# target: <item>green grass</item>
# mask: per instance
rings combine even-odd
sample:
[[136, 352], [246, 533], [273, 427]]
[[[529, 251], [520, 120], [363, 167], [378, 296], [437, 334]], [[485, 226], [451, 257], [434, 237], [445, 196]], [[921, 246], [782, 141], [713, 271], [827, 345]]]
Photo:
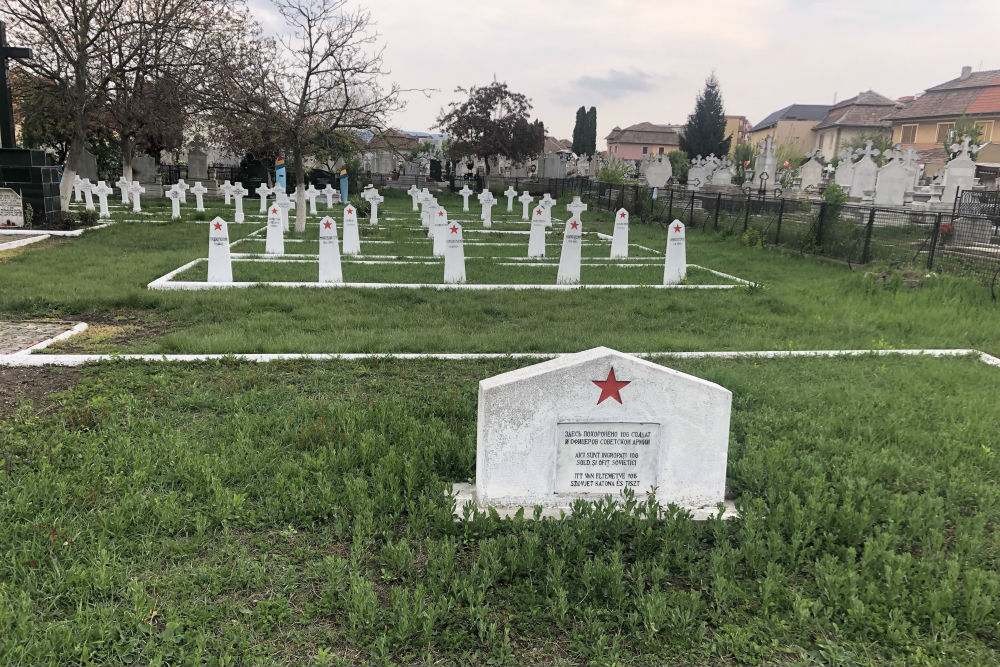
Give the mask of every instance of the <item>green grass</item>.
[[[687, 291], [683, 290], [590, 290], [578, 292], [440, 292], [433, 290], [300, 290], [261, 288], [191, 293], [147, 291], [146, 283], [207, 253], [207, 225], [181, 222], [120, 223], [75, 239], [44, 242], [0, 261], [5, 287], [0, 294], [0, 317], [17, 318], [42, 315], [66, 317], [110, 314], [126, 309], [167, 324], [153, 339], [137, 338], [120, 343], [118, 351], [181, 352], [440, 352], [571, 351], [602, 345], [633, 351], [729, 349], [768, 349], [970, 347], [1000, 354], [1000, 311], [981, 284], [949, 276], [928, 278], [921, 289], [900, 288], [897, 281], [877, 286], [864, 274], [880, 267], [852, 271], [843, 265], [784, 251], [744, 247], [737, 239], [698, 229], [688, 231], [688, 261], [764, 284], [764, 290]], [[384, 224], [374, 231], [362, 223], [362, 247], [369, 240], [418, 237], [420, 232], [398, 229], [417, 225], [407, 197], [390, 193], [380, 212]], [[630, 241], [657, 251], [665, 246], [666, 228], [635, 223], [630, 230]], [[586, 231], [612, 232], [611, 213], [587, 211], [583, 215]], [[495, 208], [497, 229], [528, 229], [517, 213], [507, 216], [502, 205]], [[258, 224], [229, 225], [231, 239], [241, 238], [260, 228]], [[160, 220], [170, 209], [155, 199], [143, 205]], [[440, 199], [452, 211], [460, 211], [460, 198], [446, 194]], [[478, 269], [474, 258], [480, 246], [469, 246], [470, 280]], [[451, 217], [471, 221], [466, 228], [478, 226], [476, 211]], [[423, 241], [412, 254], [430, 254], [430, 241]], [[316, 235], [315, 225], [302, 236], [308, 245]], [[649, 283], [662, 277], [653, 269], [634, 269], [649, 272]], [[252, 249], [255, 242], [238, 243], [233, 250]], [[224, 211], [219, 204], [203, 218]], [[564, 218], [564, 201], [554, 211]], [[507, 235], [525, 244], [524, 235]], [[247, 213], [257, 209], [248, 199]]]
[[59, 396], [56, 408], [37, 416], [27, 406], [0, 425], [0, 661], [4, 664], [830, 664], [997, 664], [1000, 598], [998, 456], [1000, 373], [970, 359], [871, 358], [669, 361], [668, 365], [724, 385], [734, 394], [727, 482], [743, 516], [738, 521], [697, 524], [669, 509], [662, 521], [643, 498], [600, 504], [564, 521], [501, 520], [483, 513], [457, 524], [444, 489], [474, 476], [477, 380], [524, 364], [512, 361], [145, 365], [125, 363], [87, 367], [81, 383]]

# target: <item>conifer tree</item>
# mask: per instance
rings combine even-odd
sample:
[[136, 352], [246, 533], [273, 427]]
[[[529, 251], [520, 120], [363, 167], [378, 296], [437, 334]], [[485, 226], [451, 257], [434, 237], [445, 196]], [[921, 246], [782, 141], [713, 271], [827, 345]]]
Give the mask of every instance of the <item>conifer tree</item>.
[[587, 128], [587, 117], [585, 107], [581, 106], [577, 111], [572, 137], [572, 151], [578, 155], [582, 155], [585, 151], [583, 139], [586, 134]]
[[592, 156], [596, 154], [597, 114], [596, 107], [591, 107], [586, 114], [586, 132], [583, 137], [583, 147], [586, 154]]
[[706, 157], [711, 154], [722, 157], [728, 155], [732, 136], [725, 137], [726, 117], [718, 81], [713, 72], [706, 80], [704, 91], [698, 95], [694, 112], [689, 116], [680, 141], [680, 147], [691, 159], [699, 155]]

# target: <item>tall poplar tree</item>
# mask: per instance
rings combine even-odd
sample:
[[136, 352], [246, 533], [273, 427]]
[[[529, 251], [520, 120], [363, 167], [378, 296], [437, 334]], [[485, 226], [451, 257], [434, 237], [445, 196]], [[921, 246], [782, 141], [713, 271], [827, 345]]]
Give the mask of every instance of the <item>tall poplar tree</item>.
[[691, 158], [699, 155], [706, 157], [711, 154], [721, 157], [728, 155], [732, 136], [725, 137], [726, 117], [718, 81], [714, 73], [707, 78], [704, 90], [698, 95], [694, 112], [689, 116], [679, 143], [681, 149]]
[[584, 152], [588, 155], [592, 156], [596, 154], [597, 116], [596, 107], [592, 106], [586, 114], [586, 132], [582, 141]]
[[584, 137], [587, 132], [587, 126], [588, 120], [585, 107], [581, 106], [577, 111], [572, 137], [572, 150], [574, 154], [581, 155], [585, 153]]

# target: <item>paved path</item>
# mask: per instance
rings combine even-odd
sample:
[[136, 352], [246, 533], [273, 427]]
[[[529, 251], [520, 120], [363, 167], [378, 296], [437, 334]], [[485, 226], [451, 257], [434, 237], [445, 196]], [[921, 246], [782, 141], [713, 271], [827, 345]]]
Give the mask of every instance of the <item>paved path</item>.
[[17, 352], [37, 343], [72, 329], [75, 323], [55, 321], [0, 321], [0, 354], [11, 354]]

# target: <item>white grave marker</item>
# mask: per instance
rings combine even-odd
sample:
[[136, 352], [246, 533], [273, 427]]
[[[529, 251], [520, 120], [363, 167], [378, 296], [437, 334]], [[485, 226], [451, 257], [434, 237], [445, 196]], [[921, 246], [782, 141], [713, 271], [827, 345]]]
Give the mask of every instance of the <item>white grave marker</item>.
[[145, 187], [141, 185], [138, 181], [133, 181], [129, 189], [129, 194], [131, 198], [133, 207], [133, 212], [137, 213], [141, 212], [141, 195], [145, 193]]
[[276, 194], [274, 205], [272, 205], [272, 209], [277, 208], [281, 217], [282, 227], [283, 231], [289, 231], [288, 212], [293, 205], [293, 203], [283, 189], [279, 189]]
[[263, 181], [255, 191], [260, 199], [260, 213], [266, 213], [268, 208], [268, 197], [272, 194], [272, 190]]
[[411, 187], [407, 190], [407, 194], [411, 197], [412, 207], [412, 211], [418, 211], [418, 198], [420, 194], [420, 190], [415, 185], [411, 185]]
[[98, 181], [97, 187], [93, 191], [98, 198], [99, 208], [99, 217], [103, 219], [108, 219], [110, 216], [108, 205], [108, 196], [113, 193], [113, 188], [109, 187], [104, 181]]
[[557, 284], [575, 284], [580, 282], [582, 238], [582, 224], [574, 214], [567, 223], [565, 228], [558, 269]]
[[369, 188], [364, 191], [363, 196], [364, 199], [369, 202], [371, 208], [370, 219], [370, 224], [376, 226], [378, 225], [378, 207], [380, 203], [384, 202], [384, 196], [383, 198], [375, 188]]
[[183, 179], [179, 179], [175, 186], [180, 194], [180, 201], [183, 205], [187, 203], [186, 196], [187, 191], [189, 187]]
[[283, 238], [284, 230], [280, 208], [276, 205], [272, 205], [268, 211], [266, 237], [265, 253], [272, 254], [284, 254], [284, 240]]
[[469, 212], [468, 203], [469, 196], [473, 194], [473, 191], [467, 186], [469, 185], [464, 185], [462, 189], [458, 193], [463, 199], [463, 212]]
[[478, 197], [482, 207], [481, 216], [484, 228], [490, 228], [492, 225], [492, 207], [498, 202], [489, 190], [484, 190]]
[[0, 188], [0, 227], [23, 227], [25, 224], [23, 203], [21, 197], [17, 192], [10, 188]]
[[629, 213], [623, 208], [617, 211], [615, 217], [615, 223], [610, 256], [613, 259], [628, 257], [629, 233]]
[[229, 283], [233, 282], [228, 231], [228, 225], [221, 217], [217, 217], [209, 224], [209, 245], [207, 281]]
[[459, 224], [453, 222], [446, 226], [446, 236], [444, 256], [444, 283], [464, 283], [466, 279], [465, 263], [462, 228]]
[[234, 200], [235, 208], [235, 214], [234, 221], [237, 223], [243, 223], [245, 219], [243, 207], [243, 198], [249, 194], [249, 191], [242, 186], [242, 183], [238, 182], [233, 187], [231, 193]]
[[668, 228], [668, 235], [665, 256], [664, 285], [680, 284], [686, 276], [686, 252], [685, 225], [678, 220], [674, 220]]
[[121, 191], [121, 200], [122, 204], [129, 204], [129, 198], [128, 194], [131, 183], [122, 176], [115, 184]]
[[448, 224], [448, 215], [446, 210], [442, 207], [436, 205], [432, 207], [432, 228], [431, 228], [433, 243], [433, 256], [438, 257], [444, 256], [446, 245], [446, 232]]
[[544, 206], [540, 205], [534, 209], [534, 215], [531, 224], [529, 237], [528, 258], [541, 257], [545, 257], [545, 243], [546, 229], [544, 213]]
[[339, 283], [343, 281], [338, 235], [335, 222], [331, 217], [327, 216], [320, 221], [319, 244], [319, 282], [330, 282]]
[[571, 213], [571, 220], [575, 218], [578, 222], [582, 222], [581, 214], [588, 209], [588, 205], [582, 202], [579, 196], [575, 196], [570, 204], [566, 206], [567, 210]]
[[522, 204], [522, 220], [527, 221], [530, 219], [530, 211], [533, 198], [528, 191], [524, 191], [522, 195], [518, 199]]
[[549, 193], [545, 193], [539, 203], [544, 207], [544, 212], [546, 227], [552, 227], [551, 209], [557, 204], [557, 200], [552, 198]]
[[724, 501], [732, 393], [719, 385], [601, 346], [482, 380], [479, 387], [475, 500], [482, 506], [531, 506], [569, 507], [576, 499], [595, 500], [630, 489], [640, 498], [651, 492], [662, 506], [672, 503], [688, 509], [711, 508]]
[[171, 202], [171, 219], [180, 219], [180, 206], [181, 192], [175, 187], [171, 187], [166, 194], [166, 196]]
[[209, 191], [201, 182], [197, 182], [191, 189], [192, 194], [195, 196], [196, 204], [196, 211], [200, 212], [204, 212], [204, 195]]
[[82, 187], [83, 179], [77, 174], [75, 174], [73, 182], [73, 201], [77, 203], [81, 202], [82, 194]]
[[317, 189], [316, 189], [314, 184], [310, 183], [305, 192], [306, 198], [309, 204], [310, 215], [317, 215], [316, 201], [321, 192]]
[[344, 210], [343, 233], [343, 255], [357, 255], [361, 253], [357, 214], [356, 210], [352, 205], [348, 204]]
[[80, 187], [85, 199], [85, 208], [89, 211], [94, 211], [95, 207], [92, 196], [94, 185], [87, 179], [83, 179]]
[[339, 195], [339, 191], [335, 190], [332, 185], [328, 183], [322, 191], [326, 199], [326, 205], [327, 209], [331, 209], [334, 204], [334, 195], [337, 199], [338, 204], [340, 200]]
[[513, 202], [517, 195], [517, 191], [512, 186], [508, 186], [507, 190], [503, 193], [507, 198], [507, 212], [511, 213], [513, 209]]
[[224, 195], [224, 201], [225, 205], [231, 205], [231, 197], [233, 186], [227, 178], [219, 189]]

